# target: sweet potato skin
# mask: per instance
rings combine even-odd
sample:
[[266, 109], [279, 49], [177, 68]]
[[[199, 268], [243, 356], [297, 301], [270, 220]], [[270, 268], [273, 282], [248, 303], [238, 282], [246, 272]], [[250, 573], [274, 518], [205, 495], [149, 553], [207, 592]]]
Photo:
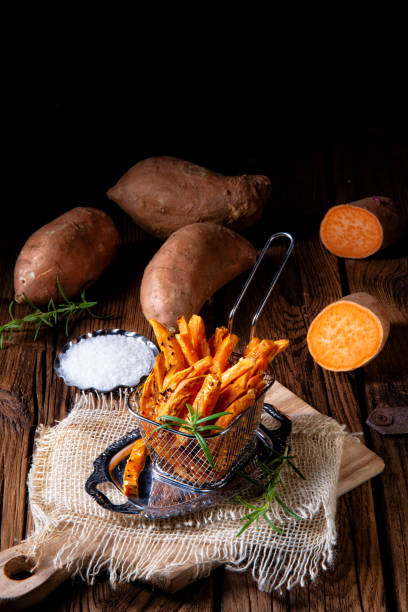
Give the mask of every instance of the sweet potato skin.
[[[322, 221], [320, 228], [320, 238], [325, 248], [337, 256], [360, 259], [373, 255], [374, 253], [387, 247], [399, 238], [404, 229], [404, 221], [398, 213], [393, 202], [390, 198], [382, 196], [373, 196], [345, 204], [340, 204], [329, 209]], [[327, 235], [327, 225], [330, 215], [337, 209], [341, 209], [341, 207], [352, 207], [362, 209], [374, 215], [379, 225], [379, 228], [382, 233], [382, 239], [379, 243], [371, 252], [367, 252], [359, 256], [355, 255], [346, 255], [331, 245]]]
[[175, 327], [179, 316], [184, 315], [187, 319], [194, 313], [198, 313], [205, 302], [222, 286], [239, 274], [252, 267], [256, 260], [256, 250], [247, 240], [227, 228], [211, 223], [198, 223], [186, 226], [173, 233], [163, 245], [146, 267], [141, 285], [140, 299], [144, 315], [148, 319], [155, 319], [168, 326]]
[[268, 201], [271, 190], [269, 177], [258, 175], [224, 176], [184, 160], [164, 156], [149, 158], [139, 162], [125, 173], [115, 186], [109, 189], [107, 193], [108, 197], [118, 204], [135, 222], [148, 232], [159, 238], [166, 238], [175, 231], [186, 225], [197, 222], [214, 222], [238, 230], [251, 226], [259, 219]]
[[52, 297], [56, 301], [61, 300], [56, 283], [57, 276], [65, 293], [68, 298], [74, 297], [84, 287], [97, 279], [113, 260], [120, 245], [119, 233], [110, 217], [100, 210], [88, 207], [76, 207], [45, 225], [31, 235], [25, 244], [16, 261], [14, 275], [15, 300], [19, 303], [24, 302], [23, 291], [36, 305], [47, 304]]

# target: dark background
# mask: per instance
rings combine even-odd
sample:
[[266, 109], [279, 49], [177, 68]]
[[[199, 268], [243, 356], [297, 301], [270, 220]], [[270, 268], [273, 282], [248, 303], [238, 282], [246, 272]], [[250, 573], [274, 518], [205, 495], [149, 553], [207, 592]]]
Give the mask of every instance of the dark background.
[[[151, 87], [132, 85], [130, 72], [124, 85], [113, 87], [111, 82], [94, 87], [92, 82], [78, 81], [62, 84], [63, 80], [51, 75], [46, 84], [34, 78], [8, 97], [9, 111], [3, 115], [3, 127], [11, 134], [10, 145], [5, 145], [6, 159], [2, 211], [3, 221], [9, 231], [3, 233], [2, 248], [19, 250], [27, 237], [36, 229], [72, 207], [79, 205], [95, 206], [103, 209], [114, 217], [121, 214], [105, 194], [126, 170], [139, 160], [156, 155], [172, 155], [186, 159], [226, 174], [256, 173], [269, 175], [273, 185], [272, 206], [275, 192], [287, 181], [288, 169], [299, 158], [321, 150], [329, 164], [332, 147], [352, 143], [407, 142], [407, 121], [403, 100], [393, 89], [393, 82], [366, 82], [357, 90], [350, 81], [339, 81], [334, 88], [303, 78], [287, 85], [265, 80], [261, 87], [257, 76], [246, 71], [241, 77], [246, 86], [234, 79], [209, 87], [196, 81], [193, 88], [185, 87], [180, 91], [178, 79], [170, 78]], [[302, 232], [306, 227], [297, 212], [307, 211], [308, 203], [299, 193], [293, 193], [293, 205], [274, 211], [274, 217], [287, 231]]]

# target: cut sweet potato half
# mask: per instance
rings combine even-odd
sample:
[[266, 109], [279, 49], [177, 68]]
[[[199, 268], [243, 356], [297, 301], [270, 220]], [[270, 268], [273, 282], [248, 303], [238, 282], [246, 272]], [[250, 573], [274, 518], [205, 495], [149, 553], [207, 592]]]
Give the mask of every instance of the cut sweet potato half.
[[309, 328], [307, 336], [307, 342], [310, 353], [316, 362], [325, 369], [335, 371], [350, 371], [364, 365], [377, 356], [384, 345], [389, 333], [389, 320], [386, 308], [374, 297], [366, 293], [354, 293], [325, 307], [312, 322]]
[[320, 237], [323, 244], [328, 250], [339, 257], [361, 259], [369, 256], [386, 247], [399, 237], [404, 225], [392, 203], [390, 198], [379, 196], [374, 196], [350, 203], [338, 205], [330, 208], [323, 219], [320, 228]]

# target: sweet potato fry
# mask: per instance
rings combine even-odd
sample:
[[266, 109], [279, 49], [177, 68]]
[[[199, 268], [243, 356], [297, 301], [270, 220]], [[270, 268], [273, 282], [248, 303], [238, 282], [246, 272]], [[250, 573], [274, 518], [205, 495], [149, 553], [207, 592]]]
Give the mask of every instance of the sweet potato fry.
[[153, 418], [156, 399], [154, 384], [155, 379], [154, 376], [154, 370], [152, 370], [148, 376], [144, 384], [140, 400], [140, 414], [145, 417], [150, 419]]
[[205, 378], [203, 384], [194, 401], [193, 408], [198, 409], [198, 413], [203, 417], [210, 415], [212, 413], [220, 393], [220, 380], [211, 374], [208, 374]]
[[232, 403], [228, 406], [228, 410], [231, 414], [222, 416], [218, 418], [215, 424], [217, 426], [224, 428], [228, 427], [237, 416], [243, 412], [253, 404], [255, 400], [256, 394], [255, 389], [250, 389], [245, 395], [239, 398]]
[[214, 361], [211, 371], [218, 377], [220, 378], [222, 374], [228, 367], [228, 362], [229, 358], [239, 339], [235, 334], [228, 334], [221, 343], [215, 354], [213, 359]]
[[248, 344], [245, 349], [243, 354], [245, 356], [243, 357], [252, 356], [254, 352], [260, 343], [260, 339], [256, 337], [253, 337]]
[[256, 399], [260, 397], [260, 396], [264, 391], [266, 387], [267, 386], [265, 381], [263, 380], [261, 380], [257, 385], [255, 389], [255, 397]]
[[253, 344], [252, 348], [248, 351], [249, 344], [245, 352], [245, 356], [252, 357], [256, 359], [260, 357], [265, 357], [269, 364], [275, 356], [280, 352], [286, 349], [289, 344], [289, 340], [281, 340], [275, 341], [267, 339], [264, 339], [258, 343], [260, 344]]
[[235, 380], [255, 367], [255, 361], [250, 358], [240, 358], [239, 361], [229, 368], [224, 371], [221, 376], [221, 391], [222, 391]]
[[150, 319], [149, 321], [153, 328], [159, 348], [163, 352], [165, 357], [166, 367], [168, 369], [173, 366], [176, 366], [177, 371], [186, 368], [187, 364], [181, 348], [174, 334], [171, 332], [163, 325], [154, 319]]
[[165, 378], [166, 374], [165, 362], [165, 358], [163, 353], [159, 353], [156, 358], [154, 366], [154, 375], [156, 392], [161, 392], [163, 389], [163, 382]]
[[214, 357], [223, 340], [224, 340], [229, 333], [227, 327], [217, 327], [215, 333], [211, 337], [208, 342], [211, 356]]
[[255, 388], [255, 390], [261, 381], [262, 383], [262, 376], [261, 374], [257, 374], [249, 378], [247, 385], [248, 389], [253, 388]]
[[192, 365], [198, 361], [199, 361], [199, 355], [192, 345], [191, 338], [190, 334], [179, 333], [181, 334], [176, 334], [176, 338], [181, 348], [185, 358], [188, 364]]
[[278, 350], [274, 357], [281, 352], [286, 349], [289, 345], [289, 340], [285, 339], [281, 340], [274, 341], [275, 345], [279, 346], [278, 347]]
[[164, 380], [163, 387], [163, 391], [169, 390], [174, 391], [179, 384], [191, 374], [195, 371], [191, 366], [179, 371], [169, 371]]
[[265, 356], [261, 356], [257, 358], [256, 357], [254, 370], [252, 374], [254, 374], [252, 375], [264, 373], [268, 366], [268, 361], [266, 357]]
[[210, 369], [213, 364], [213, 359], [212, 357], [208, 355], [195, 363], [193, 366], [193, 369], [196, 375], [205, 374], [209, 373]]
[[189, 321], [188, 325], [190, 330], [190, 334], [192, 339], [193, 346], [197, 352], [200, 358], [202, 358], [210, 355], [210, 349], [206, 337], [205, 328], [203, 320], [200, 316], [196, 315], [192, 315]]
[[[208, 416], [212, 413], [216, 403], [220, 394], [220, 383], [219, 379], [211, 374], [208, 374], [205, 378], [200, 390], [192, 403], [192, 408], [202, 417]], [[180, 414], [181, 418], [188, 419], [188, 410], [186, 409]], [[181, 427], [180, 430], [186, 433], [189, 433], [188, 429]]]
[[124, 472], [123, 483], [123, 491], [126, 496], [138, 496], [139, 492], [138, 480], [141, 473], [144, 469], [147, 452], [145, 441], [140, 437], [134, 444], [132, 448], [131, 453], [127, 461]]
[[246, 372], [222, 390], [220, 394], [214, 410], [214, 412], [222, 412], [226, 410], [234, 401], [246, 393], [248, 389], [248, 378], [249, 372]]
[[183, 316], [182, 316], [177, 319], [177, 322], [180, 334], [190, 335], [190, 331], [189, 326], [185, 317]]
[[164, 401], [157, 406], [156, 411], [156, 420], [160, 421], [160, 417], [166, 415], [177, 416], [181, 416], [181, 412], [184, 410], [186, 403], [193, 404], [196, 396], [202, 385], [204, 379], [203, 375], [192, 378], [188, 378], [184, 380], [177, 386], [175, 390], [168, 394]]

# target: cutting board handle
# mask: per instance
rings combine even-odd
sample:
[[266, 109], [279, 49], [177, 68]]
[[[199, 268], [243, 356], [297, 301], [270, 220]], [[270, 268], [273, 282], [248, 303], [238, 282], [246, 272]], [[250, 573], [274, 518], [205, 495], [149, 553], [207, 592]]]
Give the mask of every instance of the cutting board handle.
[[55, 555], [55, 547], [49, 547], [49, 551], [46, 546], [37, 567], [34, 569], [34, 562], [25, 555], [24, 542], [14, 548], [10, 548], [0, 553], [0, 610], [10, 612], [14, 610], [19, 610], [31, 607], [45, 598], [70, 576], [68, 571], [54, 567], [53, 559]]

